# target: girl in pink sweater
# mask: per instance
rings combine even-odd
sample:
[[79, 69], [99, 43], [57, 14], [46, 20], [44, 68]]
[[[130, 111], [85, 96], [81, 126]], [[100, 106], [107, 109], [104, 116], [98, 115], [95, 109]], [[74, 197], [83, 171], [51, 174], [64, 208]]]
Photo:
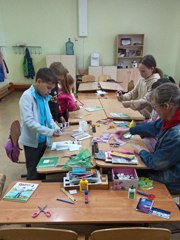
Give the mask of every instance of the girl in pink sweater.
[[59, 106], [59, 113], [61, 113], [64, 118], [66, 122], [68, 122], [69, 112], [78, 110], [80, 109], [79, 105], [75, 102], [75, 100], [72, 96], [72, 90], [74, 87], [74, 80], [70, 74], [67, 74], [65, 78], [62, 80], [61, 81], [61, 89], [59, 89], [58, 102]]

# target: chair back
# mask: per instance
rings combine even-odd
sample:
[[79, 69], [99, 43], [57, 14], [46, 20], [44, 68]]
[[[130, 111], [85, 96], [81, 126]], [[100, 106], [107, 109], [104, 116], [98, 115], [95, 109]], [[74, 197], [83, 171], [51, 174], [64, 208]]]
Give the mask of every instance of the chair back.
[[99, 82], [104, 81], [108, 81], [106, 80], [111, 79], [111, 76], [107, 75], [100, 75], [98, 78], [98, 79]]
[[171, 238], [171, 233], [168, 229], [152, 228], [145, 228], [137, 227], [135, 228], [119, 228], [99, 230], [95, 231], [91, 233], [91, 240], [153, 240], [170, 240]]
[[82, 77], [82, 82], [94, 82], [95, 80], [95, 76], [93, 75], [85, 75], [83, 76]]
[[18, 120], [16, 120], [12, 122], [10, 129], [10, 137], [14, 145], [17, 145], [18, 143], [19, 138], [21, 134], [21, 128], [20, 124]]
[[0, 229], [0, 239], [7, 240], [18, 240], [22, 239], [27, 240], [69, 240], [77, 240], [78, 238], [78, 236], [76, 232], [70, 230], [45, 228], [35, 228], [31, 227], [29, 228], [16, 228], [10, 229], [8, 228], [4, 229]]

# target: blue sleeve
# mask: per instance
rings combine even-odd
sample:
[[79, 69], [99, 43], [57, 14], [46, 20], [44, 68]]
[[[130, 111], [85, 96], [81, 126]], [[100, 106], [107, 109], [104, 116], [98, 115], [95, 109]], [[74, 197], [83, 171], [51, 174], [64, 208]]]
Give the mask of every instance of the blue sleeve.
[[132, 135], [136, 135], [137, 134], [141, 136], [142, 137], [155, 137], [160, 133], [163, 121], [162, 119], [158, 119], [157, 121], [153, 122], [141, 123], [132, 128], [130, 128], [130, 132]]
[[148, 168], [155, 170], [165, 170], [170, 168], [180, 162], [180, 150], [179, 152], [180, 146], [180, 133], [177, 129], [177, 131], [174, 131], [170, 129], [168, 135], [169, 136], [164, 137], [163, 141], [160, 144], [158, 140], [156, 147], [157, 146], [153, 154], [148, 152], [149, 151], [141, 150], [139, 155]]

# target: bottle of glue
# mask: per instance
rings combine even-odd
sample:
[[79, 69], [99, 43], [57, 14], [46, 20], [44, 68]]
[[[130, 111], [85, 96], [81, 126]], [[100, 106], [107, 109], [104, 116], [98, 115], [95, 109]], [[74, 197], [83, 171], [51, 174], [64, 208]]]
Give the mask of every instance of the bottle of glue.
[[88, 180], [84, 178], [83, 177], [80, 181], [80, 192], [85, 192], [83, 191], [88, 190]]
[[129, 128], [131, 128], [135, 126], [135, 123], [133, 119], [129, 124]]

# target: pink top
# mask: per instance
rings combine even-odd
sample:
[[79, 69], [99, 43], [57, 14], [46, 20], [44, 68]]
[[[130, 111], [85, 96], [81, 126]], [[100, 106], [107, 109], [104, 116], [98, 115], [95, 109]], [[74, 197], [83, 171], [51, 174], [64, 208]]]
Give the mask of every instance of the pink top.
[[67, 108], [69, 112], [70, 110], [70, 112], [75, 110], [76, 106], [75, 102], [71, 94], [66, 93], [62, 93], [62, 91], [58, 96], [58, 104], [60, 105], [59, 112], [65, 112], [65, 111]]

